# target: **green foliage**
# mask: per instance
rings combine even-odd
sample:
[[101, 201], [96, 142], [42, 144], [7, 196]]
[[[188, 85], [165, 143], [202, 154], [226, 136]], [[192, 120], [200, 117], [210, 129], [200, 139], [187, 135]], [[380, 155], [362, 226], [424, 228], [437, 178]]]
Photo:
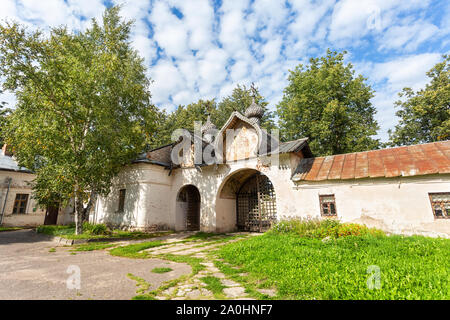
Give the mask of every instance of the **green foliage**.
[[74, 248], [72, 251], [88, 251], [103, 250], [115, 246], [115, 244], [112, 244], [104, 242], [96, 242], [92, 243], [89, 243], [78, 245], [75, 247]]
[[311, 148], [316, 156], [362, 151], [376, 148], [380, 145], [378, 140], [372, 138], [378, 129], [378, 125], [374, 117], [376, 110], [369, 100], [374, 96], [374, 92], [370, 86], [365, 83], [366, 79], [361, 75], [355, 76], [352, 64], [344, 65], [344, 56], [347, 52], [339, 53], [328, 50], [326, 57], [310, 58], [308, 66], [298, 65], [288, 76], [289, 85], [285, 88], [282, 100], [277, 106], [277, 113], [279, 117], [280, 133], [283, 140], [290, 140], [308, 137]]
[[83, 232], [87, 234], [98, 235], [105, 235], [109, 233], [105, 224], [92, 224], [88, 222], [84, 222], [83, 225]]
[[[276, 287], [279, 299], [340, 299], [392, 299], [401, 300], [405, 299], [448, 300], [450, 296], [449, 287], [450, 271], [448, 264], [450, 257], [450, 239], [435, 239], [416, 236], [412, 237], [395, 236], [375, 237], [370, 235], [342, 237], [334, 241], [324, 241], [300, 237], [294, 233], [280, 233], [270, 232], [258, 237], [252, 237], [247, 240], [228, 244], [219, 250], [219, 256], [228, 262], [239, 266], [253, 278], [265, 279], [266, 285]], [[373, 275], [368, 267], [376, 265], [380, 268], [381, 289], [369, 289], [367, 283]]]
[[172, 271], [173, 271], [173, 269], [168, 267], [162, 267], [158, 268], [154, 268], [151, 270], [153, 273], [157, 273], [161, 274], [162, 273], [166, 273]]
[[69, 32], [66, 27], [52, 28], [47, 36], [39, 31], [31, 31], [16, 23], [0, 24], [0, 76], [5, 79], [2, 88], [16, 93], [17, 107], [10, 117], [4, 132], [8, 144], [12, 144], [19, 164], [34, 171], [37, 176], [33, 184], [34, 196], [41, 205], [53, 204], [55, 200], [65, 203], [71, 198], [75, 198], [77, 232], [81, 232], [81, 223], [87, 219], [87, 214], [97, 194], [105, 195], [109, 193], [112, 180], [123, 166], [135, 158], [144, 148], [146, 141], [154, 130], [156, 109], [150, 102], [149, 81], [143, 61], [132, 47], [129, 40], [132, 23], [120, 20], [119, 7], [111, 7], [104, 12], [102, 24], [92, 19], [91, 26], [82, 32]]
[[271, 232], [279, 234], [294, 234], [304, 238], [320, 239], [329, 238], [334, 239], [342, 237], [351, 236], [373, 235], [374, 236], [384, 236], [384, 232], [374, 228], [369, 228], [363, 225], [351, 223], [341, 223], [337, 220], [331, 219], [326, 219], [322, 220], [316, 219], [291, 219], [289, 220], [282, 220], [275, 225], [271, 230]]
[[21, 230], [24, 228], [18, 227], [0, 227], [0, 232], [14, 231]]
[[145, 242], [134, 244], [133, 244], [126, 246], [121, 246], [110, 250], [110, 254], [114, 256], [118, 256], [130, 258], [148, 258], [148, 253], [144, 251], [143, 250], [160, 246], [165, 245], [165, 243], [160, 241], [152, 241], [150, 242]]
[[[216, 110], [210, 115], [213, 122], [219, 130], [224, 125], [233, 111], [237, 111], [244, 115], [247, 108], [251, 105], [253, 92], [251, 88], [248, 88], [244, 85], [237, 85], [237, 87], [233, 89], [232, 94], [222, 99], [222, 101], [218, 103]], [[261, 127], [269, 131], [275, 128], [274, 118], [274, 114], [267, 109], [268, 103], [265, 99], [259, 92], [259, 90], [255, 87], [255, 103], [262, 107], [264, 111], [263, 117], [261, 120]]]
[[212, 276], [206, 276], [199, 279], [206, 284], [206, 289], [210, 291], [217, 297], [222, 297], [224, 293], [223, 292], [223, 291], [226, 287], [221, 282], [219, 278]]
[[[218, 130], [224, 125], [233, 111], [238, 111], [243, 115], [252, 102], [252, 90], [244, 85], [243, 86], [237, 85], [232, 94], [224, 98], [219, 103], [214, 100], [200, 100], [185, 106], [181, 105], [176, 108], [172, 113], [168, 114], [164, 111], [159, 113], [158, 118], [158, 131], [154, 139], [149, 143], [153, 147], [157, 147], [168, 144], [172, 142], [171, 137], [172, 133], [177, 129], [186, 129], [194, 131], [194, 121], [200, 121], [203, 123], [207, 120], [207, 116], [211, 115], [211, 120], [216, 126]], [[264, 115], [261, 122], [261, 126], [267, 130], [271, 130], [275, 127], [273, 113], [269, 111], [267, 107], [268, 104], [255, 87], [255, 102], [259, 104], [265, 111]]]
[[[4, 132], [3, 133], [4, 129], [7, 125], [8, 117], [9, 113], [10, 115], [11, 109], [7, 108], [2, 108], [2, 105], [0, 101], [0, 148], [3, 146], [4, 142], [4, 136], [3, 138]], [[1, 89], [0, 92], [1, 94]]]
[[400, 118], [399, 122], [394, 131], [389, 130], [390, 140], [390, 145], [394, 146], [424, 143], [450, 139], [450, 55], [443, 55], [444, 60], [433, 67], [426, 75], [432, 80], [425, 88], [415, 92], [410, 88], [404, 88], [399, 96], [406, 99], [400, 100], [394, 104], [400, 109], [395, 114]]

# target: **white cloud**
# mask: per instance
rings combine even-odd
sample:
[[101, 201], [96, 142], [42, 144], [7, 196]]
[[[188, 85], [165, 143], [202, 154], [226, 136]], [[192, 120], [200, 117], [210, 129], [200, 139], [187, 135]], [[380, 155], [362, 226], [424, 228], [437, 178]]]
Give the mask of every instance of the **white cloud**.
[[397, 91], [401, 90], [404, 87], [410, 87], [416, 90], [425, 86], [428, 81], [425, 73], [441, 60], [441, 55], [437, 53], [424, 53], [426, 54], [421, 54], [402, 57], [386, 62], [375, 64], [372, 71], [371, 76], [372, 79], [377, 82], [386, 80], [390, 89]]
[[436, 35], [439, 31], [438, 27], [433, 24], [423, 21], [413, 21], [407, 24], [401, 25], [396, 25], [389, 28], [387, 30], [383, 35], [381, 41], [380, 49], [402, 49], [406, 51], [411, 51], [416, 50], [419, 45], [425, 41]]
[[168, 56], [178, 57], [182, 57], [188, 54], [187, 40], [188, 38], [186, 30], [181, 20], [176, 15], [172, 13], [167, 3], [161, 2], [156, 2], [152, 10], [149, 20], [154, 26], [154, 38], [158, 43], [159, 46], [165, 51]]
[[[438, 5], [429, 6], [429, 0], [340, 0], [293, 0], [283, 1], [261, 0], [223, 0], [219, 6], [211, 0], [111, 0], [115, 4], [122, 4], [121, 14], [126, 20], [135, 19], [135, 24], [131, 34], [132, 45], [145, 59], [149, 75], [154, 82], [151, 88], [153, 102], [162, 109], [173, 110], [175, 105], [192, 103], [199, 99], [220, 98], [230, 94], [237, 84], [249, 85], [255, 82], [273, 110], [282, 97], [283, 90], [287, 84], [288, 71], [300, 63], [308, 63], [309, 57], [323, 55], [328, 47], [337, 50], [345, 49], [349, 51], [346, 61], [355, 63], [357, 73], [362, 72], [377, 91], [373, 101], [378, 110], [377, 118], [382, 128], [380, 135], [386, 139], [386, 130], [395, 124], [393, 104], [399, 91], [407, 85], [417, 89], [424, 86], [427, 81], [425, 74], [440, 58], [440, 50], [444, 53], [448, 52], [450, 25], [450, 6], [446, 3], [438, 22], [430, 10], [437, 10]], [[105, 7], [104, 0], [0, 0], [0, 19], [13, 18], [31, 27], [39, 27], [48, 31], [49, 27], [66, 24], [73, 29], [81, 30], [88, 26], [92, 17], [100, 18]], [[0, 100], [14, 101], [13, 96], [3, 94]], [[178, 17], [173, 10], [181, 13]], [[427, 47], [432, 42], [433, 47]]]

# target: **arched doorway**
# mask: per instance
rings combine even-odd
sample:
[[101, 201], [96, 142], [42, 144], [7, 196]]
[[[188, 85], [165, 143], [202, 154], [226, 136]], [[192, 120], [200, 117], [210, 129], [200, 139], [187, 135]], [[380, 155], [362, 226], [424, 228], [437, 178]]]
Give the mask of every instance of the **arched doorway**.
[[179, 190], [177, 197], [177, 215], [178, 219], [176, 229], [181, 230], [196, 231], [200, 230], [200, 194], [198, 190], [195, 186], [191, 185], [186, 185]]
[[220, 206], [216, 205], [216, 212], [219, 218], [218, 221], [226, 222], [230, 220], [230, 215], [232, 203], [234, 207], [233, 214], [234, 214], [235, 228], [242, 231], [261, 232], [267, 231], [277, 219], [276, 208], [276, 195], [273, 185], [268, 177], [257, 170], [251, 169], [244, 169], [235, 173], [228, 178], [221, 189], [219, 196], [218, 203]]

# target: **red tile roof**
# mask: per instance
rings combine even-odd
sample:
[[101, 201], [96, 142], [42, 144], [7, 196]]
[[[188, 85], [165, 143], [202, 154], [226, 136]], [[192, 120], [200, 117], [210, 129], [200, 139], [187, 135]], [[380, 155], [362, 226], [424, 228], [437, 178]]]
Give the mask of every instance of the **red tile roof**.
[[295, 181], [313, 181], [353, 179], [385, 177], [411, 176], [422, 175], [450, 173], [450, 140], [446, 141], [378, 150], [313, 158], [306, 158], [301, 161], [296, 170], [292, 178]]

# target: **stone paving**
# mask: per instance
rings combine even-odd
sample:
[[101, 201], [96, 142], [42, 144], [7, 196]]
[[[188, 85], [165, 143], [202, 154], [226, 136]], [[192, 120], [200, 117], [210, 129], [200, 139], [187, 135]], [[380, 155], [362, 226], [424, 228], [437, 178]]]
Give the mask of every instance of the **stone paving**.
[[[210, 254], [221, 246], [229, 243], [242, 240], [242, 238], [233, 239], [225, 242], [214, 242], [221, 239], [217, 239], [201, 240], [187, 243], [172, 241], [170, 245], [145, 250], [152, 255], [167, 254], [189, 256], [204, 259], [201, 263], [205, 268], [201, 271], [194, 275], [185, 279], [176, 285], [165, 290], [154, 298], [161, 300], [190, 300], [213, 299], [239, 299], [254, 300], [246, 291], [243, 285], [235, 281], [230, 279], [215, 266], [213, 260], [221, 261]], [[205, 277], [214, 277], [219, 279], [224, 288], [222, 293], [216, 294], [207, 289], [207, 285], [201, 279]], [[276, 294], [267, 289], [264, 293], [270, 296]]]

